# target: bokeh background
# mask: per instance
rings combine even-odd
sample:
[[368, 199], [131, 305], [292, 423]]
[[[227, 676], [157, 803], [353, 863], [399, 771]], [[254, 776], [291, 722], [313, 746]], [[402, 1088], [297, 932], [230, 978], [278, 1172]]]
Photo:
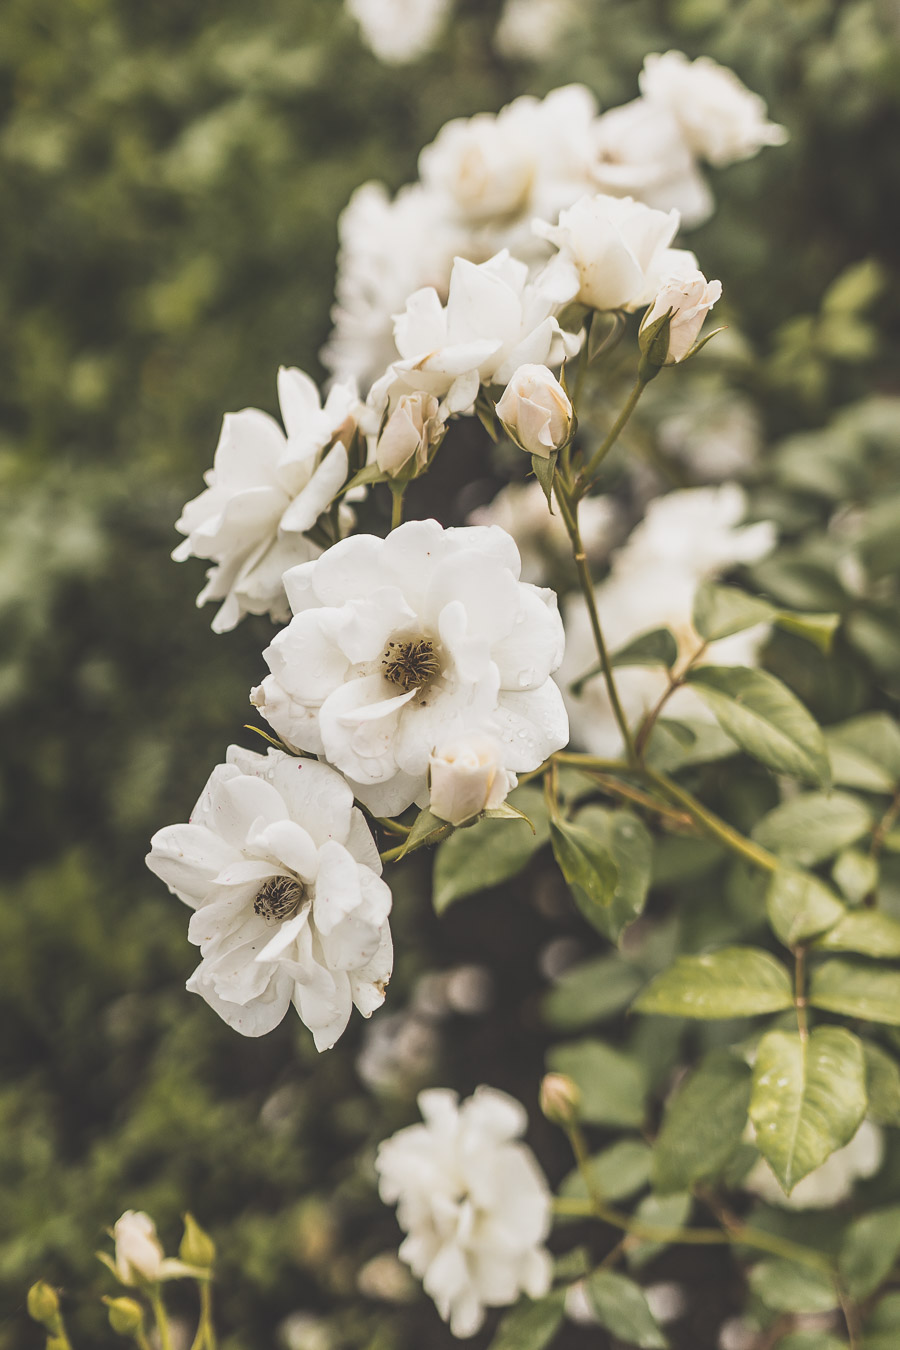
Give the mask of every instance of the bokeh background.
[[[186, 1207], [214, 1232], [221, 1250], [220, 1318], [228, 1350], [443, 1347], [452, 1343], [429, 1302], [400, 1286], [387, 1301], [367, 1261], [398, 1244], [395, 1221], [376, 1199], [369, 1164], [375, 1142], [409, 1119], [420, 1082], [489, 1083], [515, 1091], [535, 1113], [534, 1047], [543, 1039], [537, 954], [560, 929], [559, 908], [538, 864], [524, 905], [520, 883], [436, 922], [419, 863], [398, 876], [395, 904], [398, 958], [390, 1005], [425, 1007], [423, 1040], [398, 1047], [403, 1072], [356, 1064], [365, 1037], [358, 1018], [335, 1052], [319, 1057], [302, 1027], [290, 1021], [260, 1042], [243, 1042], [182, 986], [193, 965], [183, 909], [142, 865], [151, 833], [183, 818], [230, 740], [252, 744], [246, 698], [271, 629], [259, 619], [217, 638], [194, 607], [203, 564], [172, 565], [173, 522], [210, 462], [223, 412], [251, 405], [275, 411], [275, 370], [283, 362], [322, 376], [317, 354], [328, 334], [339, 212], [358, 183], [377, 177], [394, 189], [415, 176], [417, 153], [446, 120], [578, 80], [608, 106], [632, 99], [645, 53], [675, 47], [730, 64], [790, 130], [789, 146], [716, 175], [717, 215], [690, 239], [708, 275], [721, 277], [748, 351], [736, 378], [759, 405], [767, 441], [825, 424], [855, 398], [896, 392], [900, 295], [900, 6], [879, 0], [580, 0], [576, 27], [535, 61], [505, 57], [492, 44], [498, 0], [462, 2], [435, 51], [411, 66], [386, 68], [366, 49], [338, 0], [273, 0], [261, 10], [236, 1], [10, 0], [0, 10], [0, 298], [0, 817], [3, 839], [0, 902], [0, 1350], [41, 1344], [24, 1314], [24, 1290], [40, 1275], [65, 1288], [74, 1343], [94, 1349], [116, 1343], [96, 1305], [110, 1284], [93, 1253], [122, 1209], [149, 1209], [172, 1249]], [[873, 619], [867, 637], [875, 664], [900, 666], [896, 625]], [[538, 1120], [533, 1140], [555, 1178], [568, 1165]], [[459, 519], [452, 481], [441, 488], [445, 521]], [[812, 664], [803, 696], [828, 701]], [[689, 1332], [703, 1346], [721, 1309]], [[296, 1317], [326, 1316], [329, 1330]]]

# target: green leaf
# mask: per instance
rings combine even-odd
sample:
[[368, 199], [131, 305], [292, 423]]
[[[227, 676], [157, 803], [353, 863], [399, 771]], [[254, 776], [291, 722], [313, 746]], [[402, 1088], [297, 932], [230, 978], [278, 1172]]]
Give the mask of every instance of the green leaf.
[[498, 807], [486, 809], [483, 814], [485, 819], [500, 819], [523, 820], [531, 827], [532, 833], [537, 834], [534, 824], [525, 813], [514, 806], [507, 800], [501, 803]]
[[897, 1334], [900, 1330], [900, 1291], [888, 1293], [880, 1299], [865, 1321], [864, 1328], [865, 1333], [864, 1350], [897, 1350]]
[[643, 1068], [634, 1058], [597, 1040], [586, 1039], [553, 1047], [548, 1053], [547, 1060], [549, 1070], [567, 1075], [573, 1079], [580, 1091], [579, 1118], [588, 1123], [638, 1127], [644, 1122], [647, 1085]]
[[[813, 1330], [807, 1330], [790, 1333], [776, 1342], [772, 1350], [848, 1350], [848, 1343], [844, 1340], [823, 1331]], [[871, 1349], [866, 1341], [866, 1350]]]
[[[590, 1158], [588, 1165], [593, 1181], [594, 1193], [612, 1202], [627, 1198], [646, 1186], [650, 1175], [652, 1153], [650, 1147], [641, 1140], [623, 1139], [602, 1152]], [[575, 1169], [565, 1179], [560, 1188], [560, 1195], [569, 1198], [587, 1198], [588, 1194], [586, 1184], [579, 1170]]]
[[850, 903], [854, 905], [860, 904], [870, 895], [874, 894], [878, 889], [879, 872], [877, 860], [870, 855], [855, 849], [847, 849], [840, 854], [832, 869], [832, 877]]
[[815, 946], [821, 950], [853, 952], [876, 958], [893, 959], [900, 957], [900, 921], [876, 910], [864, 909], [849, 912], [831, 929], [816, 941]]
[[693, 624], [700, 636], [707, 642], [712, 642], [766, 622], [770, 622], [778, 611], [770, 604], [733, 587], [706, 582], [698, 587], [693, 606]]
[[554, 449], [548, 457], [532, 454], [531, 459], [533, 472], [543, 490], [549, 506], [552, 511], [552, 491], [558, 456], [558, 451]]
[[[662, 628], [644, 633], [610, 656], [610, 663], [612, 667], [633, 666], [659, 666], [672, 667], [679, 656], [676, 640], [669, 630]], [[574, 695], [579, 696], [587, 682], [603, 674], [602, 662], [597, 661], [586, 672], [571, 683], [570, 688]]]
[[615, 1337], [642, 1350], [667, 1350], [668, 1344], [651, 1312], [644, 1293], [636, 1283], [623, 1275], [607, 1270], [597, 1270], [587, 1277], [585, 1284], [589, 1302], [600, 1324]]
[[471, 827], [457, 831], [438, 847], [434, 872], [434, 908], [440, 914], [455, 900], [486, 890], [517, 875], [549, 839], [549, 824], [543, 793], [538, 789], [528, 785], [516, 790], [511, 797], [512, 802], [530, 821], [481, 820]]
[[523, 1298], [503, 1318], [490, 1344], [490, 1350], [542, 1350], [548, 1346], [563, 1322], [565, 1290], [557, 1290], [538, 1300]]
[[812, 972], [809, 989], [809, 1002], [815, 1007], [842, 1015], [900, 1027], [900, 972], [866, 963], [839, 958], [824, 962]]
[[753, 1072], [753, 1084], [749, 1112], [756, 1131], [756, 1144], [787, 1193], [799, 1182], [854, 1136], [866, 1110], [865, 1067], [861, 1041], [843, 1028], [818, 1027], [805, 1039], [797, 1032], [771, 1031], [760, 1040]]
[[846, 913], [845, 908], [833, 893], [814, 875], [800, 871], [780, 868], [772, 876], [767, 892], [766, 905], [770, 924], [781, 941], [791, 948], [837, 924]]
[[866, 1086], [870, 1115], [879, 1125], [900, 1126], [900, 1065], [881, 1047], [868, 1039], [862, 1039], [866, 1071]]
[[776, 1312], [802, 1314], [824, 1313], [838, 1306], [839, 1300], [834, 1284], [825, 1272], [784, 1260], [767, 1260], [754, 1265], [749, 1274], [749, 1283], [753, 1292], [766, 1307]]
[[[694, 1199], [688, 1192], [662, 1196], [651, 1194], [643, 1198], [635, 1209], [635, 1217], [641, 1222], [658, 1228], [677, 1229], [685, 1227], [689, 1222]], [[670, 1244], [658, 1241], [629, 1239], [626, 1248], [626, 1258], [630, 1268], [639, 1270], [653, 1259]]]
[[643, 983], [643, 975], [617, 953], [600, 957], [568, 970], [543, 999], [543, 1015], [552, 1027], [564, 1030], [573, 1030], [605, 1019], [621, 1011], [633, 998]]
[[764, 847], [777, 854], [783, 861], [809, 867], [832, 856], [854, 843], [871, 829], [874, 822], [869, 810], [858, 798], [836, 790], [832, 794], [816, 793], [804, 794], [786, 801], [764, 816], [752, 830], [752, 837]]
[[366, 486], [388, 481], [388, 475], [374, 462], [363, 467], [347, 482], [342, 486], [332, 499], [332, 503], [352, 490], [361, 486]]
[[612, 898], [606, 907], [594, 913], [594, 926], [615, 942], [625, 927], [643, 912], [652, 875], [653, 840], [643, 822], [629, 810], [612, 810], [596, 805], [589, 805], [580, 811], [576, 819], [578, 827], [587, 830], [593, 838], [595, 846], [604, 849], [615, 865], [616, 877]]
[[646, 759], [649, 765], [661, 772], [674, 773], [685, 767], [713, 762], [738, 754], [739, 747], [716, 723], [694, 719], [680, 719], [658, 718], [647, 749]]
[[790, 632], [811, 642], [825, 654], [829, 654], [832, 648], [835, 634], [841, 622], [841, 615], [837, 613], [799, 613], [782, 609], [775, 614], [775, 624], [782, 630]]
[[838, 1268], [843, 1281], [852, 1298], [862, 1300], [874, 1293], [887, 1278], [900, 1254], [900, 1205], [868, 1213], [851, 1223], [844, 1236], [838, 1260]]
[[595, 835], [580, 825], [559, 819], [550, 821], [550, 837], [554, 855], [579, 909], [585, 918], [600, 931], [605, 933], [604, 912], [612, 903], [618, 881], [618, 870], [608, 847], [596, 839]]
[[398, 855], [398, 859], [404, 857], [411, 849], [424, 846], [428, 843], [435, 843], [446, 836], [453, 828], [447, 822], [432, 814], [430, 810], [424, 808], [420, 812], [403, 844], [402, 852]]
[[731, 1018], [783, 1011], [793, 1005], [791, 982], [785, 968], [765, 951], [747, 947], [731, 947], [704, 955], [679, 957], [673, 966], [654, 979], [633, 1005], [636, 1011], [672, 1016], [708, 1019]]
[[723, 730], [748, 753], [777, 772], [786, 773], [818, 786], [829, 786], [830, 768], [824, 737], [815, 720], [785, 685], [768, 672], [740, 667], [701, 666], [687, 672], [686, 680], [710, 708]]
[[867, 766], [867, 772], [871, 773], [873, 765], [882, 770], [881, 787], [873, 790], [892, 792], [900, 781], [900, 726], [895, 719], [882, 711], [857, 716], [838, 726], [829, 728], [827, 735], [830, 746], [840, 746], [847, 752], [854, 752]]
[[746, 1063], [726, 1051], [714, 1051], [707, 1056], [668, 1103], [654, 1148], [652, 1177], [655, 1190], [662, 1193], [688, 1191], [696, 1182], [717, 1178], [738, 1146], [747, 1123], [751, 1084], [751, 1071]]

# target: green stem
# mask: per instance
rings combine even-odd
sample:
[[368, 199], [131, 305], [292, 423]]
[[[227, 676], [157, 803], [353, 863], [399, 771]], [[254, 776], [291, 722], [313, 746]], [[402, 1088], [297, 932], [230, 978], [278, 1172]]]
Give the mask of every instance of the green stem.
[[160, 1350], [173, 1350], [171, 1335], [165, 1308], [158, 1286], [152, 1286], [146, 1291], [154, 1316], [160, 1343]]
[[403, 503], [405, 487], [396, 485], [392, 482], [391, 486], [392, 498], [392, 509], [391, 530], [398, 528], [403, 519]]
[[805, 963], [806, 949], [801, 946], [795, 949], [795, 994], [794, 999], [798, 1025], [798, 1030], [801, 1042], [806, 1042], [808, 1037], [807, 1000], [805, 992]]
[[575, 499], [580, 499], [588, 489], [590, 481], [602, 462], [613, 446], [629, 420], [648, 381], [639, 375], [626, 402], [608, 435], [579, 476], [574, 489]]
[[609, 696], [611, 707], [625, 746], [629, 763], [636, 764], [636, 754], [633, 738], [619, 698], [607, 649], [599, 620], [593, 583], [587, 562], [578, 522], [578, 497], [570, 498], [566, 486], [557, 475], [556, 484], [556, 495], [573, 549], [573, 554], [580, 585], [586, 604], [596, 647], [600, 661]]
[[666, 776], [648, 768], [643, 768], [643, 776], [672, 802], [683, 807], [708, 834], [748, 861], [770, 872], [776, 871], [779, 865], [778, 860], [771, 854], [728, 824], [706, 808], [689, 793]]

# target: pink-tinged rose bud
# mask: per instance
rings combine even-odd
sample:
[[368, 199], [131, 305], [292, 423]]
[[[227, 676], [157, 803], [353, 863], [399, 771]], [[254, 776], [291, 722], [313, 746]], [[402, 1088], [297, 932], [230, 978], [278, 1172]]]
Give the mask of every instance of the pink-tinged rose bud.
[[440, 414], [438, 398], [423, 391], [402, 395], [388, 417], [377, 443], [375, 457], [379, 468], [393, 478], [405, 472], [411, 477], [425, 469], [431, 450], [443, 436], [444, 422]]
[[438, 747], [429, 759], [430, 791], [430, 811], [439, 818], [457, 826], [475, 818], [484, 810], [493, 809], [501, 805], [515, 781], [501, 766], [499, 744], [490, 736], [479, 734], [461, 736]]
[[[692, 353], [707, 313], [721, 297], [722, 289], [720, 280], [707, 281], [702, 272], [694, 269], [683, 276], [674, 276], [664, 282], [642, 321], [640, 332], [642, 350], [655, 365], [679, 363]], [[668, 344], [666, 345], [666, 323], [660, 323], [671, 310], [671, 316], [668, 322]]]
[[542, 365], [526, 364], [519, 367], [513, 376], [496, 406], [497, 414], [510, 436], [519, 447], [531, 454], [547, 458], [570, 440], [574, 421], [573, 407], [562, 386], [547, 367]]

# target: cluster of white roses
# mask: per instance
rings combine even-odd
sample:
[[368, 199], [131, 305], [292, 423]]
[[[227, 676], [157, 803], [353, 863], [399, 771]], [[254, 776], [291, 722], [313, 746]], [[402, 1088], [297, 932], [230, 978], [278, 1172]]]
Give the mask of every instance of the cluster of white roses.
[[[542, 101], [521, 98], [497, 115], [449, 123], [421, 156], [421, 181], [391, 201], [373, 184], [361, 189], [344, 215], [335, 333], [328, 354], [337, 377], [323, 403], [310, 377], [292, 368], [278, 372], [282, 424], [252, 408], [226, 418], [205, 491], [183, 508], [176, 559], [199, 556], [212, 564], [197, 604], [218, 602], [213, 628], [225, 632], [250, 613], [287, 621], [263, 653], [269, 671], [250, 698], [280, 741], [264, 755], [232, 747], [210, 777], [188, 823], [163, 828], [153, 838], [148, 865], [194, 912], [188, 931], [202, 958], [188, 984], [233, 1028], [252, 1037], [271, 1031], [293, 1005], [321, 1051], [336, 1044], [355, 1006], [367, 1018], [382, 1004], [392, 968], [391, 897], [370, 822], [417, 806], [455, 827], [501, 807], [509, 790], [569, 742], [564, 696], [553, 677], [563, 663], [564, 633], [555, 592], [525, 579], [515, 536], [521, 524], [530, 577], [544, 580], [528, 543], [540, 487], [504, 499], [477, 522], [447, 530], [433, 520], [398, 523], [385, 538], [357, 532], [347, 500], [386, 480], [400, 505], [405, 484], [428, 467], [454, 418], [478, 414], [497, 421], [538, 464], [568, 447], [577, 422], [564, 377], [554, 373], [584, 347], [586, 314], [646, 310], [642, 328], [660, 366], [689, 356], [721, 285], [706, 280], [691, 253], [673, 246], [684, 207], [693, 223], [711, 207], [697, 161], [728, 163], [782, 138], [757, 98], [719, 66], [673, 53], [647, 59], [638, 101], [601, 116], [584, 88], [559, 89]], [[521, 1106], [486, 1088], [461, 1107], [447, 1091], [421, 1098], [425, 1121], [383, 1144], [378, 1163], [382, 1193], [410, 1234], [401, 1251], [458, 1335], [475, 1332], [485, 1308], [547, 1291], [549, 1194], [532, 1156], [518, 1140], [526, 1124]], [[687, 658], [698, 642], [689, 622], [697, 583], [772, 546], [769, 525], [741, 526], [745, 503], [739, 488], [727, 486], [662, 497], [618, 552], [596, 598], [613, 646], [663, 623], [674, 630]], [[615, 749], [602, 681], [592, 681], [570, 705], [578, 740], [593, 749]], [[598, 556], [608, 552], [616, 526], [609, 502], [585, 501], [585, 547]], [[643, 713], [659, 684], [656, 673], [624, 671], [622, 696], [629, 719]], [[581, 641], [583, 614], [574, 602], [567, 613], [573, 642], [562, 675], [568, 683], [591, 665]], [[750, 633], [730, 658], [716, 650], [716, 660], [751, 660], [761, 635]]]

